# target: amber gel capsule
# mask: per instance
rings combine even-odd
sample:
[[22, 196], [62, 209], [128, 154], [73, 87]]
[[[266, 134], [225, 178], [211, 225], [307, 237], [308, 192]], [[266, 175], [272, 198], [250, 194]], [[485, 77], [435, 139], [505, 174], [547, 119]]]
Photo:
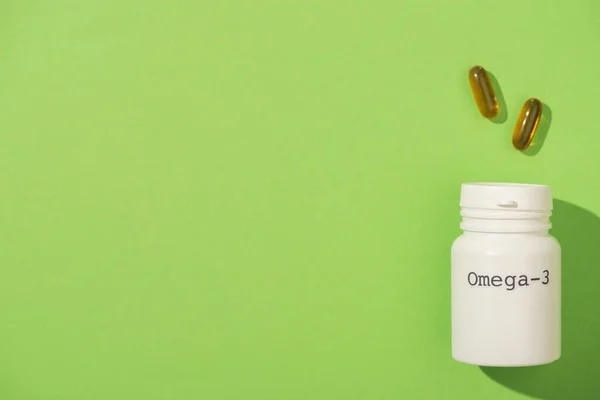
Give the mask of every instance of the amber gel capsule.
[[535, 135], [542, 113], [543, 106], [541, 101], [535, 98], [530, 98], [525, 103], [522, 108], [516, 124], [513, 131], [512, 142], [514, 147], [518, 150], [522, 151], [527, 149], [531, 143]]
[[485, 118], [492, 119], [498, 115], [499, 109], [497, 98], [489, 77], [485, 69], [480, 66], [476, 66], [471, 68], [468, 75], [471, 88], [476, 104], [480, 112]]

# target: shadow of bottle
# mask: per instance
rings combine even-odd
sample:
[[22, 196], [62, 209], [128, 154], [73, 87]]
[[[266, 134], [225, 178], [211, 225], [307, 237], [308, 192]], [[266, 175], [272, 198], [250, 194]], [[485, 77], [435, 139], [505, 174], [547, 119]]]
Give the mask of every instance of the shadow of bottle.
[[552, 234], [561, 242], [562, 254], [562, 356], [557, 362], [541, 366], [512, 368], [494, 367], [481, 367], [482, 372], [495, 381], [507, 387], [535, 398], [547, 400], [584, 400], [600, 398], [600, 381], [598, 372], [598, 358], [600, 351], [600, 217], [589, 211], [567, 202], [555, 198], [554, 203]]
[[542, 114], [539, 124], [537, 128], [535, 136], [532, 142], [528, 148], [524, 151], [522, 153], [527, 156], [533, 156], [537, 155], [543, 146], [546, 140], [552, 121], [552, 110], [548, 104], [543, 103]]

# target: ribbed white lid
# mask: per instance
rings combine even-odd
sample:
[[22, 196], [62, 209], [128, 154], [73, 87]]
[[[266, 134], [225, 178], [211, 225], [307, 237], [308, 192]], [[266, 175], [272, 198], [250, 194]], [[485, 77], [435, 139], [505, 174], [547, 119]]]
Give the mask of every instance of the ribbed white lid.
[[490, 183], [482, 182], [480, 183], [466, 183], [461, 185], [461, 190], [460, 207], [470, 208], [494, 210], [552, 211], [552, 194], [551, 187], [543, 185], [510, 183]]

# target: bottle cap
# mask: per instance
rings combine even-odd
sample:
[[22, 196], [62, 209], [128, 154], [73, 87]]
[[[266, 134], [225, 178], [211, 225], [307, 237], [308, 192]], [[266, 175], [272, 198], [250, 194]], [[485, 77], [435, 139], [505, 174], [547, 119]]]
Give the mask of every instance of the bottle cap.
[[537, 211], [552, 211], [552, 194], [551, 187], [545, 185], [510, 183], [494, 183], [481, 182], [477, 183], [464, 183], [461, 187], [460, 207], [489, 210]]

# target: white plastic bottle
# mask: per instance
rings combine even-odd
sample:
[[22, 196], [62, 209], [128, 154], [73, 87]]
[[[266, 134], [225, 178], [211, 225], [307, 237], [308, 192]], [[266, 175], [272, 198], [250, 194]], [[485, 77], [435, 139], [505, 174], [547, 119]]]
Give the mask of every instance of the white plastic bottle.
[[452, 330], [452, 352], [454, 359], [465, 363], [486, 366], [523, 366], [544, 364], [557, 360], [561, 353], [561, 250], [558, 241], [548, 233], [551, 226], [552, 194], [549, 186], [500, 183], [469, 183], [462, 185], [460, 202], [463, 234], [455, 240], [451, 250]]

